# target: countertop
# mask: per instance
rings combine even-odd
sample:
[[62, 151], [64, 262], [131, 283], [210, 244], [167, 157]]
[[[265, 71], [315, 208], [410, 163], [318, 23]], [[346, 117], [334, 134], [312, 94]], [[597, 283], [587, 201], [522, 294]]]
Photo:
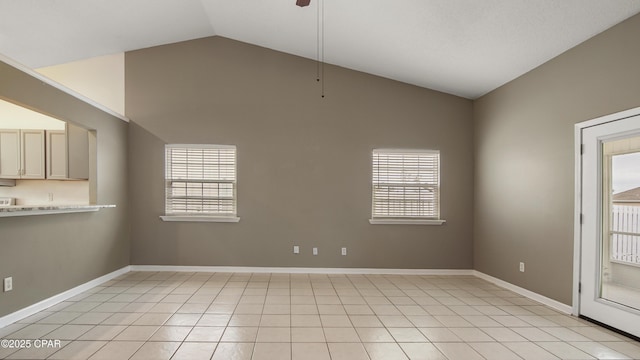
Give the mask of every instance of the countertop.
[[22, 205], [0, 206], [0, 217], [17, 216], [42, 215], [81, 212], [88, 212], [97, 211], [103, 208], [115, 208], [117, 205], [64, 205], [60, 204], [58, 205]]

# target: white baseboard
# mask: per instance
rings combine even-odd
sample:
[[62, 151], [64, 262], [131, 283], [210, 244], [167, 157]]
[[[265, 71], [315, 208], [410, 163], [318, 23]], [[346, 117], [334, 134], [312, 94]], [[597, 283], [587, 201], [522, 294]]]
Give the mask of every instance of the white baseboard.
[[49, 298], [0, 318], [0, 329], [68, 299], [90, 289], [131, 271], [145, 271], [162, 272], [166, 271], [181, 272], [226, 272], [245, 273], [320, 274], [354, 274], [407, 275], [436, 275], [445, 276], [449, 275], [466, 276], [474, 276], [521, 295], [564, 313], [571, 314], [572, 307], [544, 296], [475, 270], [467, 269], [392, 269], [370, 268], [309, 268], [279, 267], [246, 267], [224, 266], [181, 266], [159, 265], [129, 265]]
[[526, 297], [532, 300], [536, 301], [552, 308], [563, 313], [568, 314], [572, 314], [572, 306], [568, 305], [523, 288], [502, 280], [478, 271], [474, 269], [474, 275], [482, 279]]
[[572, 314], [572, 307], [552, 299], [483, 273], [476, 270], [460, 269], [392, 269], [370, 268], [309, 268], [279, 267], [246, 267], [224, 266], [180, 266], [158, 265], [131, 265], [131, 271], [155, 271], [160, 272], [164, 271], [185, 272], [225, 272], [248, 273], [282, 273], [301, 274], [305, 273], [314, 274], [369, 274], [392, 275], [452, 275], [475, 276], [550, 307], [563, 313]]
[[126, 266], [122, 268], [85, 283], [36, 303], [0, 318], [0, 328], [21, 320], [75, 296], [115, 278], [130, 271], [130, 266]]
[[393, 275], [461, 275], [474, 276], [474, 270], [468, 269], [395, 269], [373, 268], [312, 268], [304, 267], [300, 268], [292, 267], [247, 267], [225, 266], [182, 266], [160, 265], [130, 265], [131, 271], [153, 271], [160, 272], [164, 271], [185, 272], [224, 272], [247, 273], [262, 273], [319, 274], [370, 274]]

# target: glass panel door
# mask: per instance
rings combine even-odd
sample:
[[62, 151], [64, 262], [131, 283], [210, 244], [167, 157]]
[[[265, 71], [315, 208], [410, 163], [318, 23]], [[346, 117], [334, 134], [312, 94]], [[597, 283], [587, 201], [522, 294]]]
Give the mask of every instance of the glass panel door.
[[603, 235], [600, 288], [600, 298], [604, 299], [625, 307], [640, 310], [640, 136], [616, 140], [606, 141], [602, 144], [603, 157], [603, 177], [602, 181], [603, 191]]
[[634, 335], [640, 337], [640, 114], [580, 129], [583, 152], [580, 158], [580, 209], [582, 221], [580, 225], [580, 273], [579, 314]]

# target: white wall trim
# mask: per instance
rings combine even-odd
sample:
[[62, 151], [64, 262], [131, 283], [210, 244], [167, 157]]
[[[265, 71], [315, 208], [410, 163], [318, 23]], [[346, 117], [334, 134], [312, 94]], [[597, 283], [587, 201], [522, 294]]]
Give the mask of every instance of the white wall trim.
[[39, 302], [4, 316], [5, 317], [0, 317], [0, 328], [21, 320], [66, 300], [113, 279], [131, 271], [129, 265], [85, 283], [63, 292], [43, 300]]
[[379, 224], [386, 225], [443, 225], [447, 220], [422, 219], [418, 219], [400, 218], [395, 219], [391, 218], [373, 218], [369, 219], [369, 223], [373, 225], [381, 225]]
[[240, 221], [240, 218], [236, 216], [231, 217], [223, 216], [183, 216], [167, 215], [169, 216], [163, 215], [165, 216], [159, 216], [162, 221], [169, 222], [211, 222], [232, 223], [236, 223]]
[[581, 275], [581, 262], [582, 230], [581, 218], [582, 212], [582, 127], [581, 123], [575, 125], [574, 134], [574, 223], [574, 239], [572, 295], [573, 306], [572, 309], [572, 314], [578, 317], [580, 306], [580, 291], [579, 287]]
[[586, 128], [599, 125], [606, 123], [620, 120], [631, 117], [636, 116], [640, 113], [640, 107], [637, 107], [614, 113], [588, 120], [575, 124], [575, 128], [580, 130]]
[[531, 291], [494, 277], [478, 271], [474, 269], [474, 275], [477, 277], [492, 283], [496, 285], [521, 295], [566, 314], [572, 314], [572, 306], [560, 302]]
[[364, 274], [397, 275], [443, 275], [474, 276], [521, 295], [545, 305], [566, 314], [571, 314], [572, 307], [552, 299], [502, 280], [472, 269], [394, 269], [372, 268], [312, 268], [304, 267], [300, 268], [292, 267], [247, 267], [225, 266], [182, 266], [160, 265], [130, 265], [131, 271], [150, 271], [161, 272], [165, 271], [184, 272], [225, 272], [248, 273], [279, 273], [302, 274], [306, 273], [313, 274]]
[[160, 272], [164, 271], [185, 272], [225, 272], [248, 273], [281, 273], [302, 274], [306, 273], [313, 274], [369, 274], [392, 275], [460, 275], [473, 276], [475, 270], [467, 269], [395, 269], [373, 268], [314, 268], [304, 267], [300, 268], [292, 267], [253, 267], [219, 266], [181, 266], [159, 265], [131, 265], [131, 271], [155, 271]]
[[469, 269], [394, 269], [372, 268], [329, 268], [285, 267], [249, 267], [227, 266], [182, 266], [160, 265], [129, 265], [41, 301], [0, 318], [0, 328], [21, 320], [84, 292], [131, 271], [144, 271], [163, 272], [167, 271], [180, 272], [224, 272], [247, 273], [331, 274], [414, 275], [434, 275], [445, 276], [449, 275], [460, 276], [474, 276], [521, 295], [566, 314], [571, 314], [572, 307], [544, 296], [475, 270]]

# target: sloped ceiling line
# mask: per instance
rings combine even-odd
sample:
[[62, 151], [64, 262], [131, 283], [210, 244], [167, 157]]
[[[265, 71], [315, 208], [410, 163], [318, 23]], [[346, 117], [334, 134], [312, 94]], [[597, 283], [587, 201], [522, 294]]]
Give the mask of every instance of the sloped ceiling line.
[[640, 12], [640, 1], [634, 0], [384, 0], [315, 0], [305, 7], [296, 6], [293, 0], [72, 0], [41, 1], [35, 0], [0, 0], [0, 53], [32, 68], [48, 66], [98, 56], [216, 35], [316, 60], [317, 7], [321, 2], [325, 8], [325, 62], [472, 99], [482, 95], [523, 74], [595, 35]]

